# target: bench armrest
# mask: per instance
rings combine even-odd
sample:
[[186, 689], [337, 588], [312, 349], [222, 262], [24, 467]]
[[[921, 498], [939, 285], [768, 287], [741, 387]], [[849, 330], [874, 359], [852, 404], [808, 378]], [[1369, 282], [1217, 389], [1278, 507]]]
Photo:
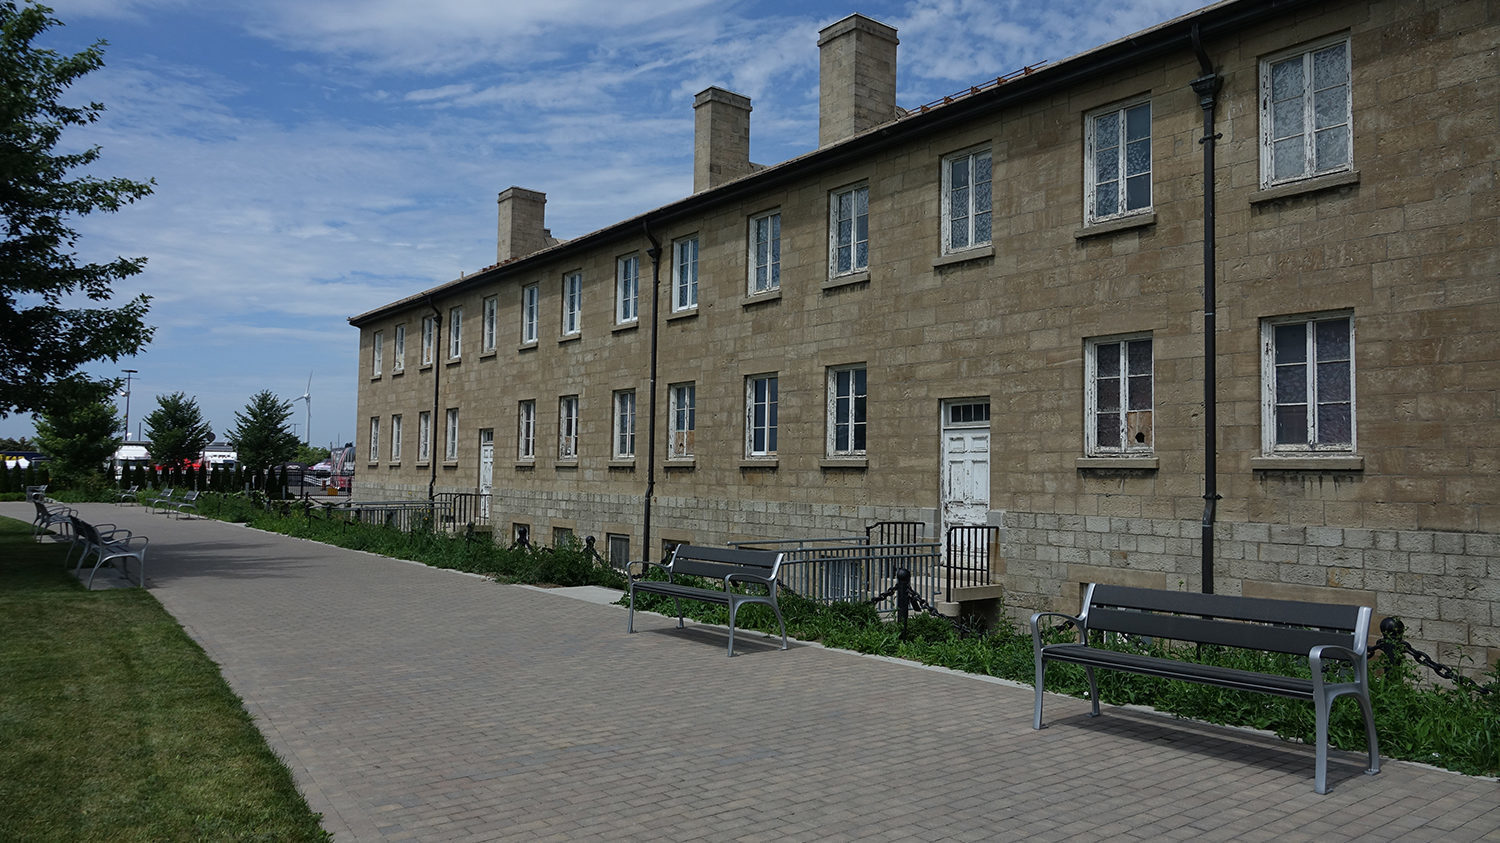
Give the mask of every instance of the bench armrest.
[[1367, 688], [1367, 656], [1350, 648], [1332, 644], [1323, 644], [1312, 647], [1309, 653], [1309, 665], [1315, 688], [1321, 688], [1323, 681], [1323, 662], [1325, 653], [1334, 658], [1351, 662], [1355, 672], [1355, 685], [1361, 688]]
[[638, 562], [632, 562], [627, 564], [627, 572], [629, 568], [629, 565], [638, 564], [642, 565], [640, 577], [629, 577], [629, 579], [643, 579], [648, 571], [652, 568], [659, 568], [667, 573], [669, 583], [672, 579], [672, 570], [670, 564], [666, 564], [647, 560], [642, 560]]
[[724, 586], [727, 591], [732, 582], [739, 581], [752, 582], [764, 585], [769, 589], [775, 590], [776, 578], [747, 573], [731, 573], [724, 578]]
[[1040, 625], [1040, 619], [1048, 617], [1054, 617], [1063, 619], [1073, 622], [1079, 633], [1079, 639], [1081, 643], [1086, 642], [1086, 631], [1081, 617], [1072, 616], [1059, 612], [1037, 612], [1030, 617], [1030, 625], [1034, 646], [1034, 651], [1039, 655], [1042, 647]]

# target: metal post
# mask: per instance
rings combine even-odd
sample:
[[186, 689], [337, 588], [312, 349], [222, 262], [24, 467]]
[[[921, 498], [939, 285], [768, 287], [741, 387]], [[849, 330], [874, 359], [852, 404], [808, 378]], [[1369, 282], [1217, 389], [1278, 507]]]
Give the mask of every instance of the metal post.
[[906, 637], [910, 598], [910, 570], [904, 567], [899, 567], [895, 573], [897, 584], [897, 615], [901, 630], [900, 634], [903, 641]]
[[1217, 492], [1216, 458], [1216, 336], [1215, 177], [1214, 149], [1220, 135], [1214, 132], [1216, 99], [1222, 84], [1201, 44], [1199, 28], [1195, 23], [1192, 30], [1192, 44], [1200, 63], [1202, 75], [1191, 82], [1204, 113], [1204, 132], [1199, 141], [1203, 148], [1203, 169], [1204, 377], [1204, 508], [1202, 520], [1201, 557], [1202, 592], [1214, 593], [1214, 531], [1217, 501], [1222, 498]]
[[128, 442], [129, 440], [130, 405], [132, 380], [134, 374], [138, 373], [138, 370], [132, 369], [125, 369], [121, 370], [127, 375], [127, 383], [125, 393], [126, 402], [125, 409], [125, 437]]

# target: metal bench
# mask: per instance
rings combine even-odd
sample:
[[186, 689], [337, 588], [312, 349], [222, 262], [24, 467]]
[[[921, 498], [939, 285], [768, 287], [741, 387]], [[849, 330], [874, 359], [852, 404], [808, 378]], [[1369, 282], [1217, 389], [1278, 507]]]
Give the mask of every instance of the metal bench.
[[131, 485], [128, 489], [122, 490], [116, 493], [116, 505], [122, 505], [126, 502], [136, 502], [141, 492], [139, 485]]
[[171, 506], [175, 504], [176, 500], [174, 497], [175, 488], [171, 487], [167, 487], [159, 493], [147, 498], [143, 496], [140, 500], [147, 511], [153, 511]]
[[59, 504], [48, 505], [45, 501], [43, 492], [33, 492], [28, 489], [27, 496], [34, 503], [35, 513], [33, 524], [33, 538], [39, 541], [41, 533], [48, 530], [55, 525], [65, 528], [70, 528], [69, 517], [76, 512], [73, 508]]
[[134, 559], [139, 563], [138, 579], [140, 587], [145, 588], [144, 573], [144, 559], [149, 541], [148, 537], [127, 535], [124, 539], [115, 538], [119, 533], [102, 533], [94, 526], [72, 515], [71, 520], [73, 528], [83, 539], [85, 549], [75, 568], [75, 576], [91, 554], [96, 558], [87, 586], [91, 588], [94, 577], [101, 566], [119, 560], [122, 575], [129, 581], [127, 560]]
[[[1043, 677], [1049, 660], [1085, 666], [1094, 717], [1100, 713], [1095, 667], [1313, 701], [1315, 708], [1316, 736], [1315, 792], [1326, 793], [1328, 722], [1331, 703], [1343, 694], [1355, 697], [1363, 715], [1368, 746], [1369, 774], [1379, 773], [1379, 754], [1368, 685], [1367, 652], [1371, 608], [1090, 584], [1084, 597], [1082, 613], [1076, 617], [1054, 612], [1039, 612], [1030, 617], [1035, 657], [1035, 704], [1033, 728], [1042, 729]], [[1091, 643], [1090, 633], [1110, 633], [1306, 656], [1311, 678], [1263, 673], [1194, 663], [1167, 657], [1101, 648]], [[1080, 635], [1076, 643], [1042, 644], [1041, 619], [1050, 617], [1071, 619]], [[1353, 681], [1329, 681], [1324, 674], [1325, 660], [1345, 661], [1352, 669]]]
[[[633, 633], [634, 604], [637, 591], [674, 597], [680, 628], [684, 626], [681, 600], [686, 599], [725, 605], [729, 608], [728, 656], [733, 657], [737, 613], [742, 604], [755, 603], [771, 606], [780, 626], [783, 651], [787, 648], [785, 625], [777, 602], [777, 576], [784, 556], [781, 552], [678, 545], [666, 564], [646, 562], [640, 578], [632, 578], [629, 587], [628, 633]], [[683, 576], [699, 577], [721, 583], [721, 588], [701, 587], [680, 581]], [[643, 579], [649, 568], [659, 568], [667, 573], [668, 581]], [[764, 593], [735, 590], [735, 584], [747, 584], [758, 589], [763, 588]]]
[[197, 490], [190, 490], [183, 497], [169, 502], [163, 506], [169, 506], [176, 512], [178, 517], [190, 512], [196, 514], [197, 510], [197, 504], [200, 494]]

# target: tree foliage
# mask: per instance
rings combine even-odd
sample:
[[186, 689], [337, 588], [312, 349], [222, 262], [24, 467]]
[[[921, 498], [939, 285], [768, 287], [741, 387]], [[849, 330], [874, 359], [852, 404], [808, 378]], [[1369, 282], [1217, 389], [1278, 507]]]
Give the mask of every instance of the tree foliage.
[[37, 442], [42, 452], [52, 458], [51, 473], [67, 486], [79, 486], [102, 478], [105, 465], [121, 444], [121, 422], [111, 398], [110, 384], [101, 384], [81, 378], [71, 378], [56, 385], [45, 409], [37, 418], [35, 423]]
[[198, 459], [213, 439], [213, 432], [203, 417], [195, 399], [188, 398], [181, 392], [157, 396], [158, 408], [146, 416], [145, 423], [149, 452], [156, 463], [162, 465], [174, 465]]
[[288, 428], [288, 420], [292, 414], [292, 402], [280, 400], [268, 389], [253, 396], [243, 411], [235, 413], [235, 426], [229, 433], [228, 442], [236, 448], [238, 462], [250, 469], [259, 470], [291, 460], [302, 446], [296, 437]]
[[311, 466], [331, 458], [331, 451], [325, 447], [302, 444], [291, 461], [307, 466]]
[[33, 451], [37, 450], [36, 442], [24, 436], [16, 438], [4, 437], [0, 437], [0, 452], [25, 451]]
[[79, 106], [64, 105], [59, 99], [74, 82], [103, 65], [102, 40], [75, 55], [61, 55], [32, 43], [46, 31], [60, 23], [46, 6], [0, 1], [0, 185], [0, 213], [4, 228], [0, 242], [0, 415], [44, 411], [49, 393], [87, 362], [105, 359], [115, 361], [139, 352], [153, 332], [144, 322], [149, 298], [142, 294], [127, 302], [88, 307], [87, 302], [110, 302], [113, 284], [141, 272], [146, 258], [119, 258], [103, 263], [81, 263], [74, 252], [78, 237], [69, 220], [96, 212], [113, 212], [151, 193], [153, 183], [72, 174], [94, 164], [101, 154], [97, 146], [76, 153], [54, 154], [64, 128], [94, 123], [105, 108], [98, 101]]

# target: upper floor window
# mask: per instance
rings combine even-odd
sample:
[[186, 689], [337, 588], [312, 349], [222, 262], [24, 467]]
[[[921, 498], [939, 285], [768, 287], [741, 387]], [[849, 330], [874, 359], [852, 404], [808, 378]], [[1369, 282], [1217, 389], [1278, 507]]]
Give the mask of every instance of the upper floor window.
[[749, 271], [748, 294], [754, 295], [780, 289], [781, 216], [779, 211], [773, 211], [750, 218], [748, 240], [749, 248], [748, 263]]
[[778, 412], [778, 376], [774, 374], [752, 376], [746, 379], [746, 455], [750, 457], [766, 457], [775, 456], [777, 452]]
[[461, 335], [463, 311], [463, 307], [454, 307], [450, 309], [448, 355], [450, 359], [456, 359], [460, 357], [461, 351]]
[[393, 372], [399, 372], [404, 370], [405, 345], [405, 324], [395, 326], [393, 337], [393, 363], [392, 368]]
[[1270, 319], [1262, 321], [1263, 371], [1263, 447], [1264, 453], [1353, 452], [1355, 443], [1353, 359], [1354, 336], [1351, 316], [1347, 313]]
[[380, 447], [380, 421], [379, 417], [371, 417], [369, 420], [369, 429], [368, 458], [370, 462], [374, 462], [379, 459]]
[[1094, 223], [1138, 213], [1148, 212], [1152, 206], [1151, 103], [1147, 101], [1104, 109], [1091, 114], [1086, 118], [1085, 206], [1086, 223]]
[[863, 365], [829, 368], [828, 373], [828, 389], [827, 452], [829, 456], [862, 456], [866, 454], [866, 407], [867, 391], [866, 370]]
[[951, 252], [989, 244], [991, 240], [991, 206], [992, 202], [991, 153], [989, 149], [966, 152], [947, 157], [943, 162], [943, 222], [944, 252]]
[[459, 427], [459, 412], [457, 408], [448, 408], [446, 415], [445, 460], [450, 462], [458, 460]]
[[639, 271], [639, 256], [634, 254], [617, 259], [616, 324], [632, 323], [638, 321]]
[[673, 267], [672, 271], [673, 287], [673, 311], [677, 312], [695, 309], [698, 304], [698, 263], [699, 241], [696, 235], [673, 242]]
[[636, 394], [634, 390], [625, 390], [614, 393], [614, 417], [613, 421], [614, 439], [613, 455], [617, 458], [630, 458], [635, 456], [635, 438]]
[[399, 413], [391, 416], [390, 435], [391, 440], [390, 447], [390, 458], [392, 462], [398, 462], [401, 460], [402, 442], [402, 417]]
[[1153, 341], [1150, 335], [1091, 339], [1086, 348], [1086, 454], [1149, 454], [1154, 448], [1153, 409], [1154, 404]]
[[831, 277], [868, 270], [869, 233], [868, 228], [869, 197], [867, 184], [832, 192], [830, 199], [829, 264]]
[[487, 353], [495, 351], [497, 339], [498, 300], [496, 296], [490, 296], [483, 299], [482, 350]]
[[377, 331], [373, 333], [372, 342], [371, 373], [373, 377], [378, 377], [382, 375], [383, 352], [383, 331]]
[[1260, 65], [1261, 136], [1261, 182], [1263, 187], [1352, 168], [1353, 144], [1351, 126], [1352, 103], [1349, 39], [1342, 37], [1335, 41], [1323, 43], [1263, 59]]
[[563, 279], [562, 300], [562, 315], [561, 332], [563, 336], [571, 336], [579, 334], [581, 330], [581, 315], [582, 277], [580, 272], [572, 272], [565, 275]]
[[418, 422], [418, 453], [417, 458], [419, 463], [426, 463], [430, 460], [432, 434], [431, 415], [430, 411], [420, 411]]
[[421, 356], [421, 365], [430, 365], [433, 361], [436, 338], [435, 334], [437, 321], [435, 316], [424, 316], [422, 323]]
[[534, 284], [522, 288], [522, 310], [521, 343], [526, 344], [538, 342], [539, 292], [539, 286]]
[[578, 456], [578, 449], [579, 399], [577, 395], [562, 396], [559, 400], [559, 437], [558, 456], [560, 460], [576, 460]]
[[694, 383], [673, 384], [669, 388], [669, 430], [668, 457], [677, 459], [690, 458], [694, 455], [694, 443], [696, 422], [695, 415], [696, 392]]
[[518, 403], [518, 442], [517, 459], [526, 461], [533, 460], [535, 456], [536, 404], [535, 400], [525, 400]]

